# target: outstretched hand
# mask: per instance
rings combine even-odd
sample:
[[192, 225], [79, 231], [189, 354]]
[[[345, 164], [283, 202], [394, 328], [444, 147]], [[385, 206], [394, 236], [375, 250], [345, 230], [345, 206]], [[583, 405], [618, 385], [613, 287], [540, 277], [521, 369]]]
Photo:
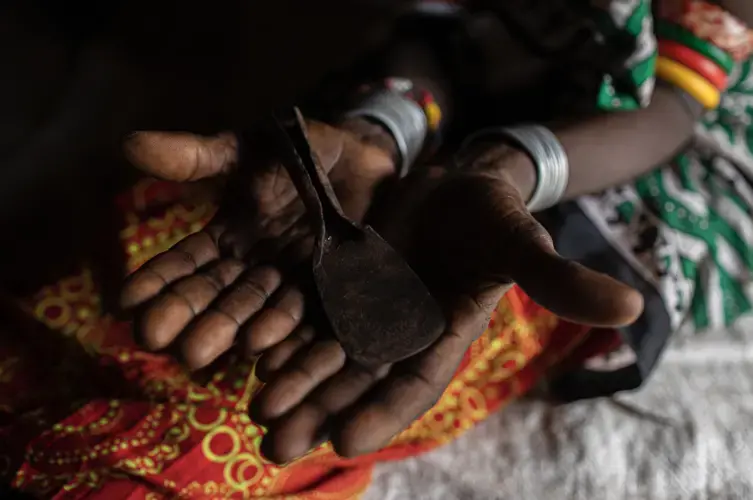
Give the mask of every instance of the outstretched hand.
[[[285, 169], [276, 161], [262, 162], [248, 175], [236, 176], [237, 150], [236, 136], [230, 134], [208, 137], [177, 133], [145, 132], [133, 135], [126, 144], [126, 154], [137, 167], [159, 178], [176, 181], [211, 181], [221, 190], [219, 179], [226, 179], [230, 185], [224, 189], [218, 213], [203, 230], [188, 237], [166, 252], [152, 259], [128, 279], [121, 296], [121, 308], [136, 315], [136, 331], [143, 344], [151, 350], [169, 349], [176, 353], [190, 369], [204, 368], [237, 343], [241, 344], [249, 356], [255, 355], [286, 337], [300, 321], [304, 312], [303, 296], [297, 284], [283, 274], [282, 267], [265, 264], [271, 261], [292, 265], [309, 255], [313, 238], [308, 223], [304, 218], [305, 209]], [[394, 173], [395, 165], [390, 151], [366, 143], [381, 132], [363, 124], [351, 123], [349, 128], [359, 130], [359, 135], [319, 123], [309, 123], [310, 141], [333, 185], [345, 214], [358, 221], [366, 212], [377, 183]]]
[[392, 366], [369, 371], [348, 361], [336, 341], [302, 328], [261, 356], [256, 374], [267, 383], [252, 408], [252, 416], [269, 428], [262, 449], [268, 458], [283, 463], [302, 455], [329, 437], [338, 453], [347, 457], [377, 451], [436, 403], [449, 383], [467, 348], [486, 328], [492, 311], [514, 281], [537, 302], [563, 318], [588, 325], [611, 327], [632, 323], [642, 311], [642, 297], [636, 291], [608, 277], [558, 256], [547, 232], [527, 210], [515, 181], [506, 171], [504, 155], [492, 164], [480, 161], [464, 166], [459, 172], [449, 173], [442, 169], [429, 169], [404, 181], [376, 226], [380, 233], [402, 252], [443, 305], [448, 327], [438, 341], [422, 353]]
[[[443, 336], [427, 350], [396, 365], [367, 369], [347, 360], [341, 346], [325, 332], [316, 332], [304, 319], [305, 297], [293, 281], [285, 283], [279, 267], [255, 264], [270, 248], [302, 258], [310, 255], [310, 235], [302, 218], [303, 208], [287, 175], [278, 164], [258, 171], [248, 186], [254, 211], [238, 210], [238, 204], [225, 200], [216, 218], [204, 229], [148, 263], [129, 280], [122, 297], [125, 308], [143, 311], [136, 319], [147, 347], [158, 349], [177, 346], [189, 369], [206, 366], [238, 341], [250, 356], [262, 352], [256, 374], [267, 383], [252, 407], [253, 418], [270, 428], [262, 446], [265, 455], [282, 463], [302, 455], [324, 439], [330, 438], [339, 454], [353, 456], [377, 450], [429, 409], [443, 393], [469, 345], [486, 329], [492, 310], [515, 281], [537, 302], [565, 319], [597, 326], [620, 326], [631, 322], [642, 312], [642, 296], [623, 284], [558, 256], [546, 231], [525, 208], [518, 183], [505, 164], [515, 164], [515, 152], [491, 160], [476, 159], [453, 173], [440, 168], [421, 170], [399, 184], [399, 188], [376, 210], [375, 227], [413, 266], [443, 306], [448, 324]], [[364, 215], [377, 182], [394, 171], [394, 165], [386, 151], [361, 144], [352, 150], [351, 135], [315, 124], [309, 128], [311, 144], [329, 173], [344, 209], [355, 219]], [[154, 134], [133, 138], [128, 151], [135, 163], [151, 173], [175, 180], [195, 180], [233, 171], [236, 158], [233, 137], [203, 138]]]

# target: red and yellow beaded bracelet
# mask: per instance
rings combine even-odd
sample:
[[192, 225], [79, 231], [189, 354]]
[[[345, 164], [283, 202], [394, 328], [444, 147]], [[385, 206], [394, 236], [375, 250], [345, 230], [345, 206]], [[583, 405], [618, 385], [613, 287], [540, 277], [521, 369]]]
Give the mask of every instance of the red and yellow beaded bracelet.
[[724, 71], [726, 75], [729, 75], [735, 66], [735, 61], [730, 54], [721, 49], [709, 41], [699, 38], [691, 32], [683, 27], [673, 22], [664, 19], [660, 19], [655, 22], [656, 34], [660, 41], [666, 41], [673, 42], [686, 47], [697, 53], [716, 64]]
[[426, 116], [428, 126], [430, 133], [434, 134], [438, 132], [442, 123], [443, 114], [433, 95], [428, 91], [415, 85], [412, 80], [401, 78], [387, 78], [382, 82], [385, 88], [399, 93], [417, 103], [421, 108]]
[[707, 80], [718, 90], [722, 92], [726, 90], [728, 83], [728, 73], [720, 66], [693, 49], [679, 43], [668, 40], [659, 40], [659, 52], [660, 56], [670, 59], [692, 70]]
[[671, 59], [660, 56], [657, 58], [656, 69], [657, 77], [681, 89], [691, 96], [702, 105], [705, 109], [714, 109], [719, 105], [721, 98], [721, 92], [707, 80], [694, 71], [679, 63]]
[[390, 77], [374, 83], [362, 85], [358, 91], [359, 96], [382, 90], [388, 90], [401, 95], [417, 104], [423, 112], [426, 118], [428, 133], [425, 142], [424, 153], [429, 153], [434, 151], [440, 146], [443, 126], [445, 117], [439, 104], [431, 92], [416, 83], [410, 79], [397, 77]]

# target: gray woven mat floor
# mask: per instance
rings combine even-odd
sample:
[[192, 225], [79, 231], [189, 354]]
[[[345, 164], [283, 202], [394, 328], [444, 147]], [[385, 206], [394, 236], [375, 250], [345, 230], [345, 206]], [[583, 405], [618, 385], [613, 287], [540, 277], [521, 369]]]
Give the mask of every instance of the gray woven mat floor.
[[500, 412], [452, 444], [418, 458], [379, 466], [366, 500], [438, 499], [479, 500], [493, 499], [552, 500], [699, 500], [753, 499], [753, 328], [747, 327], [748, 333], [713, 335], [675, 342], [647, 386], [637, 393], [621, 395], [613, 401], [601, 400], [556, 407], [534, 401], [519, 402]]

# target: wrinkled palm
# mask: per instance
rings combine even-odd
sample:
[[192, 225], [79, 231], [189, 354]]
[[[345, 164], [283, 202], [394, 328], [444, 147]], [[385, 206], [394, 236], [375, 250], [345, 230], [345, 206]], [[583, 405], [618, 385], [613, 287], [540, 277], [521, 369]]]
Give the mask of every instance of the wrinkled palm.
[[[274, 258], [276, 263], [294, 264], [310, 254], [312, 238], [302, 202], [282, 165], [274, 161], [258, 164], [250, 174], [239, 178], [235, 175], [237, 148], [233, 135], [204, 138], [192, 135], [149, 132], [133, 136], [125, 147], [132, 162], [144, 170], [163, 178], [181, 181], [194, 181], [227, 176], [229, 183], [217, 214], [203, 230], [186, 238], [170, 250], [154, 258], [128, 279], [121, 296], [121, 306], [128, 311], [137, 311], [136, 329], [145, 346], [154, 350], [170, 348], [178, 351], [190, 369], [204, 368], [239, 341], [251, 356], [278, 342], [303, 315], [303, 297], [298, 287], [285, 276], [281, 268], [264, 264]], [[310, 138], [325, 170], [330, 176], [344, 211], [354, 219], [362, 219], [377, 183], [394, 172], [394, 162], [384, 151], [361, 142], [349, 134], [322, 124], [309, 124]]]
[[[266, 214], [251, 232], [227, 222], [249, 213], [220, 214], [206, 229], [150, 262], [132, 277], [122, 294], [125, 306], [147, 306], [139, 322], [148, 347], [161, 348], [177, 342], [189, 368], [205, 366], [239, 340], [250, 356], [261, 353], [256, 374], [267, 383], [252, 407], [252, 417], [269, 428], [262, 447], [267, 458], [284, 463], [305, 453], [324, 439], [331, 439], [338, 453], [349, 456], [376, 451], [433, 405], [448, 384], [466, 349], [483, 331], [495, 306], [514, 281], [534, 299], [565, 319], [600, 326], [616, 326], [632, 322], [643, 308], [639, 293], [607, 277], [557, 256], [547, 231], [527, 212], [518, 190], [499, 167], [480, 164], [449, 174], [439, 168], [420, 170], [402, 182], [375, 210], [374, 226], [409, 261], [443, 306], [448, 326], [440, 339], [426, 350], [398, 364], [368, 370], [349, 361], [338, 343], [325, 332], [317, 332], [304, 318], [305, 296], [294, 282], [286, 283], [280, 266], [252, 265], [270, 247], [284, 255], [293, 253], [300, 258], [308, 254], [306, 223], [297, 226], [302, 208], [288, 180], [286, 189], [279, 179], [286, 179], [278, 165], [258, 177], [273, 180], [253, 185], [265, 192], [251, 191], [256, 204], [268, 199], [256, 213]], [[311, 126], [311, 144], [333, 176], [344, 156], [328, 152], [346, 150], [327, 146], [330, 136]], [[363, 209], [375, 185], [374, 181], [367, 192], [341, 188], [337, 191], [345, 208], [357, 193]], [[354, 155], [364, 163], [347, 161], [365, 171], [381, 171], [370, 154]], [[220, 257], [223, 240], [240, 258]], [[225, 158], [223, 154], [206, 152], [191, 158]], [[299, 239], [287, 239], [292, 227], [301, 227]], [[198, 176], [225, 171], [225, 167], [210, 169]], [[132, 155], [137, 163], [150, 155]], [[139, 163], [149, 171], [153, 160]], [[186, 157], [176, 164], [188, 165]], [[233, 206], [227, 199], [222, 208]]]

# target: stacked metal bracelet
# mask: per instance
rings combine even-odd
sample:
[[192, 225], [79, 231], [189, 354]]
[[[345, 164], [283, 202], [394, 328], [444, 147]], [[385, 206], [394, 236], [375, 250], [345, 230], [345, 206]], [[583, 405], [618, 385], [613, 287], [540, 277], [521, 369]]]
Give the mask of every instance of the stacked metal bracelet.
[[356, 109], [352, 110], [345, 115], [350, 118], [357, 117], [368, 118], [377, 122], [384, 126], [394, 138], [400, 158], [400, 177], [407, 175], [413, 163], [422, 151], [428, 132], [428, 125], [426, 115], [418, 104], [397, 92], [389, 90], [381, 90], [366, 97]]
[[557, 138], [548, 128], [538, 125], [527, 125], [509, 128], [494, 128], [481, 130], [468, 138], [461, 150], [468, 144], [482, 138], [502, 138], [514, 143], [521, 148], [532, 158], [537, 170], [537, 178], [535, 187], [531, 196], [526, 205], [530, 212], [545, 210], [557, 204], [562, 198], [568, 185], [569, 175], [569, 164], [566, 152]]

